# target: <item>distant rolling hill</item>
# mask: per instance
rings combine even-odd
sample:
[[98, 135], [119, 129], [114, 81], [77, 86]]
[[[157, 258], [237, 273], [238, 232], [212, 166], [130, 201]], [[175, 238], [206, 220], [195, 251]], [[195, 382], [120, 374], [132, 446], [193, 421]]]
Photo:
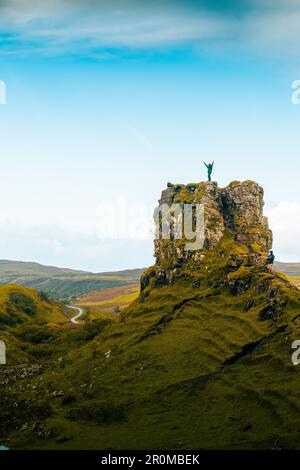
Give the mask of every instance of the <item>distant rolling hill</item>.
[[291, 263], [279, 262], [275, 262], [274, 265], [275, 271], [279, 271], [282, 272], [288, 276], [290, 276], [295, 277], [300, 276], [300, 263]]
[[[0, 285], [12, 284], [16, 284], [36, 289], [44, 292], [51, 297], [59, 298], [80, 297], [84, 294], [95, 291], [126, 286], [130, 289], [134, 285], [138, 284], [142, 273], [145, 269], [135, 269], [112, 272], [94, 273], [78, 270], [43, 265], [33, 262], [24, 262], [18, 261], [0, 260]], [[300, 277], [300, 263], [291, 263], [275, 262], [274, 267], [275, 271], [280, 271], [293, 279], [296, 283]]]
[[138, 284], [130, 284], [122, 286], [109, 288], [91, 292], [81, 295], [75, 305], [83, 308], [88, 315], [88, 319], [95, 319], [103, 317], [116, 317], [138, 297], [140, 289]]
[[95, 273], [43, 265], [31, 262], [24, 262], [4, 260], [0, 260], [0, 285], [12, 284], [16, 284], [37, 289], [44, 292], [51, 297], [64, 298], [75, 296], [92, 291], [138, 283], [144, 269], [137, 269], [103, 273]]

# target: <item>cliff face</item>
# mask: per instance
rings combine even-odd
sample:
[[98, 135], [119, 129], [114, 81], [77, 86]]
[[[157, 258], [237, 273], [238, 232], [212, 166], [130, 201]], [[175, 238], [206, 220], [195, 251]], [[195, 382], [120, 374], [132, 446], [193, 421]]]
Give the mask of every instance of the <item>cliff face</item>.
[[268, 226], [268, 220], [263, 214], [263, 189], [256, 183], [251, 181], [239, 182], [231, 182], [227, 188], [219, 188], [216, 182], [201, 183], [185, 185], [171, 185], [163, 191], [159, 203], [160, 207], [164, 204], [170, 207], [175, 204], [180, 204], [183, 208], [183, 204], [204, 204], [204, 248], [192, 251], [186, 250], [186, 239], [162, 239], [161, 235], [154, 241], [156, 263], [154, 268], [150, 268], [142, 279], [142, 288], [147, 285], [150, 277], [155, 277], [159, 283], [173, 283], [181, 274], [186, 277], [190, 274], [194, 278], [217, 269], [221, 266], [227, 272], [234, 271], [243, 266], [261, 268], [265, 267], [268, 250], [272, 247], [272, 233]]

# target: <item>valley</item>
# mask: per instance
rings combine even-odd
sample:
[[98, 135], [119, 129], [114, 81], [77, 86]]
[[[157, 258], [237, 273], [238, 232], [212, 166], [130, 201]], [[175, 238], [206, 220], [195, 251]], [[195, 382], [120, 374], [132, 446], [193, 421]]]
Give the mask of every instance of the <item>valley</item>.
[[266, 265], [267, 254], [272, 242], [272, 233], [263, 214], [263, 190], [253, 181], [233, 183], [222, 189], [215, 182], [194, 184], [192, 195], [189, 186], [168, 187], [162, 194], [162, 201], [206, 200], [205, 248], [188, 254], [184, 249], [184, 240], [155, 240], [155, 264], [143, 272], [139, 287], [127, 277], [124, 285], [82, 293], [76, 292], [74, 306], [85, 311], [76, 324], [70, 320], [75, 317], [66, 305], [32, 289], [11, 284], [0, 287], [0, 335], [7, 345], [7, 365], [0, 366], [0, 444], [15, 449], [88, 449], [92, 450], [103, 449], [298, 449], [300, 437], [298, 422], [300, 377], [298, 368], [291, 363], [292, 342], [300, 338], [300, 292], [275, 265], [273, 274]]
[[35, 263], [0, 260], [0, 285], [12, 284], [16, 284], [35, 289], [57, 299], [63, 299], [75, 297], [81, 294], [96, 290], [100, 290], [115, 287], [125, 286], [129, 284], [138, 284], [141, 275], [144, 269], [138, 269], [104, 273], [93, 273], [68, 269], [58, 268], [50, 266], [46, 266]]

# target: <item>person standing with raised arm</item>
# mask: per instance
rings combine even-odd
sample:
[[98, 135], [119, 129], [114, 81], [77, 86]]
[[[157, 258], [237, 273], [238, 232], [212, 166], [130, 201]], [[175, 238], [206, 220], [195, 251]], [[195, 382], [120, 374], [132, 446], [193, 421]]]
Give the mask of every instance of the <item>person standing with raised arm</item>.
[[214, 164], [214, 160], [212, 163], [208, 163], [208, 164], [205, 162], [203, 162], [205, 165], [208, 171], [208, 181], [211, 181], [211, 177], [213, 170]]

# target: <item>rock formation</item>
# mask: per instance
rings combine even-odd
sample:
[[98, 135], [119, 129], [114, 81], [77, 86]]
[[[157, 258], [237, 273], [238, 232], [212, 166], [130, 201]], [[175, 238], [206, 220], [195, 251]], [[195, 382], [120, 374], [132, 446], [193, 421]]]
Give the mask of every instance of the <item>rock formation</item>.
[[170, 207], [175, 204], [190, 204], [194, 206], [198, 204], [204, 204], [204, 248], [189, 252], [185, 247], [187, 240], [171, 238], [167, 240], [160, 237], [155, 240], [154, 244], [155, 248], [154, 253], [156, 264], [145, 273], [141, 282], [142, 290], [149, 284], [150, 278], [155, 278], [157, 284], [172, 283], [182, 275], [193, 278], [197, 286], [197, 278], [222, 266], [226, 273], [235, 271], [244, 266], [263, 269], [265, 265], [268, 251], [272, 246], [272, 233], [268, 226], [268, 220], [263, 214], [263, 190], [257, 183], [250, 181], [241, 182], [235, 181], [225, 188], [219, 188], [217, 182], [206, 182], [184, 185], [176, 185], [168, 184], [168, 188], [163, 191], [159, 202], [160, 208], [163, 203]]

